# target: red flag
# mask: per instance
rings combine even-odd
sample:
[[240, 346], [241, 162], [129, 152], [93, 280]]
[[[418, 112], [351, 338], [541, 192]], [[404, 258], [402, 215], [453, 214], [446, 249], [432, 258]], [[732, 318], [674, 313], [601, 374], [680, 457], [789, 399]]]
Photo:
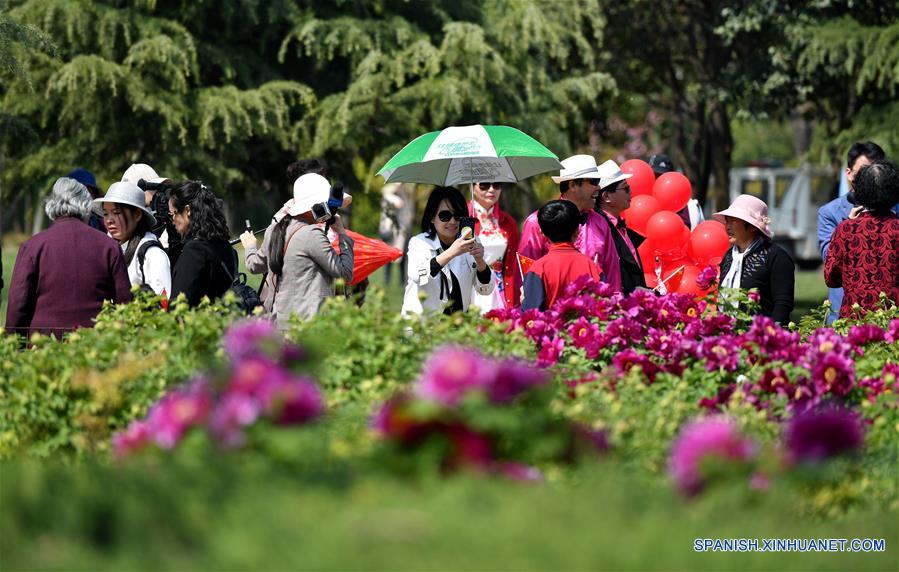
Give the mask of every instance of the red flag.
[[522, 255], [520, 253], [516, 253], [520, 272], [523, 281], [525, 276], [529, 271], [535, 260]]
[[[354, 243], [353, 251], [354, 255], [354, 272], [353, 279], [349, 282], [350, 286], [356, 285], [379, 268], [402, 257], [402, 251], [392, 247], [382, 241], [364, 236], [353, 231], [347, 230], [348, 236], [353, 239]], [[339, 252], [338, 241], [336, 237], [332, 245]]]

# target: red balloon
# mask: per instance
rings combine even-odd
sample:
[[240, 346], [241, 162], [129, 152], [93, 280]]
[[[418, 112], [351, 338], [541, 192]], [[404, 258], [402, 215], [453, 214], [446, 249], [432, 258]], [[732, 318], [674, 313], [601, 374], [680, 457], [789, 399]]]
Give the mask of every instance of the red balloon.
[[686, 206], [691, 196], [691, 185], [689, 181], [683, 174], [676, 172], [669, 172], [661, 175], [655, 182], [652, 189], [652, 194], [658, 201], [662, 210], [669, 210], [675, 212], [679, 211]]
[[661, 252], [670, 252], [678, 249], [684, 245], [686, 237], [684, 232], [685, 226], [682, 219], [675, 213], [667, 210], [664, 210], [652, 215], [647, 223], [646, 232], [647, 238], [652, 241], [656, 248]]
[[637, 251], [642, 263], [644, 270], [647, 272], [653, 273], [655, 268], [655, 258], [658, 254], [651, 240], [646, 239], [637, 249]]
[[689, 243], [689, 253], [692, 259], [700, 266], [713, 265], [719, 265], [730, 245], [729, 237], [723, 224], [717, 221], [712, 220], [700, 223], [692, 232]]
[[683, 259], [677, 259], [663, 264], [661, 275], [668, 293], [677, 291], [682, 281], [686, 261]]
[[630, 207], [621, 213], [627, 223], [628, 227], [644, 236], [646, 235], [646, 225], [650, 217], [661, 210], [658, 201], [651, 195], [640, 195], [632, 198]]
[[655, 175], [649, 164], [642, 160], [638, 159], [630, 159], [621, 164], [620, 168], [622, 172], [634, 175], [627, 180], [633, 197], [641, 195], [651, 195], [653, 192], [653, 187], [655, 180]]

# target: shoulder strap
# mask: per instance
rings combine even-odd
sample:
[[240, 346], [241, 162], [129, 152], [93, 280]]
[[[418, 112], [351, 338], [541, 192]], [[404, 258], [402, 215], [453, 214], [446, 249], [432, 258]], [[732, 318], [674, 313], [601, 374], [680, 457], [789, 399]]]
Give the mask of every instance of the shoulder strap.
[[142, 279], [146, 280], [143, 267], [146, 253], [150, 248], [157, 247], [162, 249], [162, 246], [160, 242], [156, 240], [150, 240], [140, 245], [137, 251], [137, 255], [138, 259], [140, 275], [141, 275]]

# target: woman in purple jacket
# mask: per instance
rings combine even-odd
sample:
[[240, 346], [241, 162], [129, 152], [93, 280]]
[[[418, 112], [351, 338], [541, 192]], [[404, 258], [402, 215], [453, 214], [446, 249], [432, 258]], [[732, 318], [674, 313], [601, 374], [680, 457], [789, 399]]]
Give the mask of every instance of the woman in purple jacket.
[[130, 283], [121, 250], [117, 242], [106, 235], [93, 229], [85, 223], [90, 214], [91, 197], [85, 186], [71, 178], [61, 178], [56, 181], [45, 205], [46, 214], [53, 221], [51, 227], [35, 235], [20, 247], [15, 263], [10, 285], [5, 327], [6, 331], [30, 336], [34, 332], [57, 335], [82, 327], [91, 327], [105, 300], [118, 303], [131, 301]]

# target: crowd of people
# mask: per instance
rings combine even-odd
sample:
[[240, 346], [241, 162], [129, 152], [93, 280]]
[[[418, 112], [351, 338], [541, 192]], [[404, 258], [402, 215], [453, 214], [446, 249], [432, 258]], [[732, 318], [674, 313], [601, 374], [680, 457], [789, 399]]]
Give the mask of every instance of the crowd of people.
[[[430, 192], [420, 221], [420, 234], [410, 237], [400, 221], [414, 214], [414, 201], [401, 185], [384, 192], [384, 205], [395, 214], [381, 224], [381, 237], [406, 246], [406, 275], [402, 314], [410, 316], [433, 312], [451, 313], [477, 307], [483, 312], [502, 308], [549, 309], [569, 283], [586, 274], [625, 295], [647, 287], [645, 276], [652, 261], [641, 260], [640, 247], [644, 237], [628, 227], [624, 215], [631, 203], [630, 175], [611, 159], [598, 164], [593, 156], [580, 154], [562, 160], [559, 174], [551, 178], [559, 187], [559, 196], [525, 218], [520, 234], [517, 221], [499, 207], [504, 183], [477, 180], [469, 185], [470, 201], [455, 187], [438, 186]], [[189, 305], [220, 297], [234, 285], [239, 272], [238, 254], [231, 246], [222, 200], [201, 182], [169, 180], [145, 164], [134, 164], [102, 194], [92, 173], [80, 168], [55, 181], [44, 208], [53, 225], [26, 241], [19, 250], [10, 286], [5, 330], [26, 335], [36, 332], [58, 335], [91, 324], [105, 302], [130, 302], [134, 286], [169, 300], [184, 294]], [[273, 217], [260, 246], [252, 231], [241, 234], [247, 271], [264, 275], [260, 293], [263, 309], [282, 327], [292, 315], [307, 320], [318, 313], [325, 299], [335, 295], [335, 279], [352, 280], [354, 273], [354, 245], [337, 211], [353, 200], [328, 179], [324, 163], [308, 159], [287, 167], [292, 196]], [[876, 143], [857, 143], [849, 150], [846, 174], [852, 192], [821, 207], [818, 234], [833, 311], [830, 320], [876, 308], [882, 295], [899, 303], [899, 173]], [[758, 290], [761, 313], [785, 325], [794, 306], [795, 267], [791, 256], [774, 238], [764, 200], [743, 194], [713, 217], [724, 224], [731, 244], [719, 266], [720, 287]], [[690, 229], [703, 221], [702, 209], [693, 198], [678, 214]], [[648, 161], [657, 175], [675, 170], [670, 158], [657, 154]]]

